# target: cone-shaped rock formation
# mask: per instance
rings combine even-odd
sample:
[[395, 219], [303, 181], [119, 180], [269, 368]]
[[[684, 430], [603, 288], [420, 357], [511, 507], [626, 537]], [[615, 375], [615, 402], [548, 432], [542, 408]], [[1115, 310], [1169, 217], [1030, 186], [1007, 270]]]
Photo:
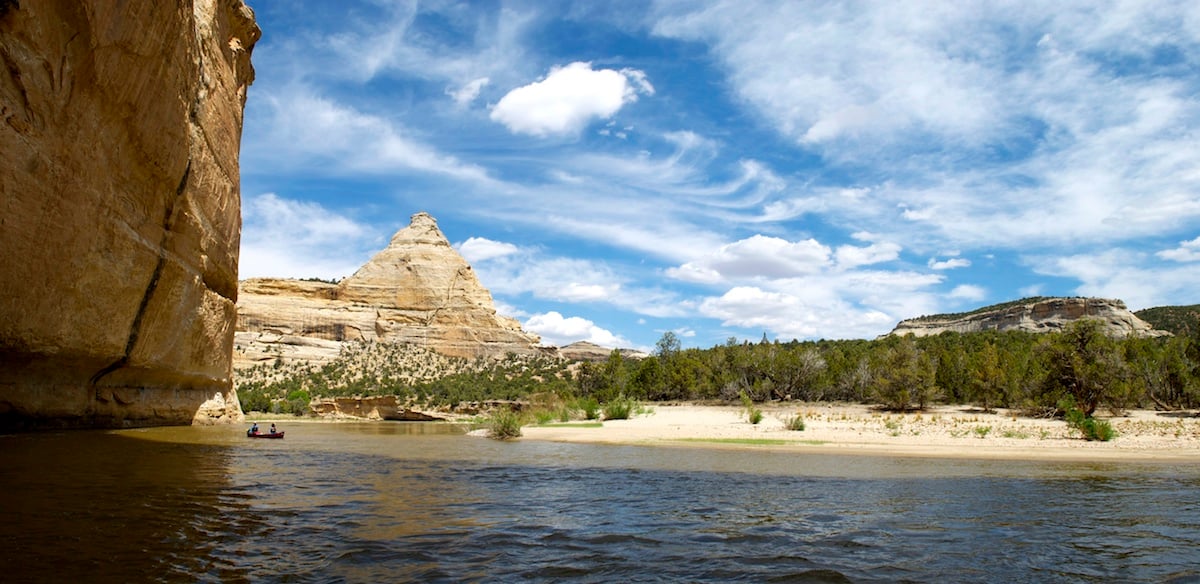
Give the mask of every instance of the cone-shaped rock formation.
[[430, 214], [416, 213], [408, 226], [395, 234], [387, 248], [379, 252], [351, 276], [336, 284], [296, 280], [254, 279], [241, 282], [238, 307], [239, 321], [235, 352], [235, 367], [275, 358], [318, 361], [335, 358], [344, 341], [373, 341], [416, 344], [449, 356], [499, 358], [508, 353], [529, 354], [545, 352], [536, 335], [523, 332], [518, 321], [497, 314], [490, 292], [481, 285], [468, 262], [452, 247]]

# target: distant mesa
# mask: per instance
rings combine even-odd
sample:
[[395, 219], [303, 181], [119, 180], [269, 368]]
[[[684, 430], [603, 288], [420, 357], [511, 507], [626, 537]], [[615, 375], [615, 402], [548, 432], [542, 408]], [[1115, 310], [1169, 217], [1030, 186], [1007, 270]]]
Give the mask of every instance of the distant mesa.
[[335, 359], [346, 342], [372, 342], [408, 343], [454, 357], [499, 359], [510, 353], [520, 355], [555, 354], [555, 348], [540, 346], [540, 336], [523, 331], [517, 320], [497, 314], [490, 292], [480, 284], [470, 265], [450, 244], [431, 215], [423, 212], [412, 215], [411, 224], [393, 235], [390, 244], [349, 277], [336, 284], [317, 281], [289, 279], [250, 279], [240, 282], [233, 367], [240, 368], [272, 360], [323, 362]]
[[1153, 337], [1171, 335], [1166, 331], [1158, 330], [1128, 310], [1122, 300], [1092, 298], [1034, 297], [985, 307], [966, 313], [925, 316], [901, 321], [889, 335], [913, 335], [918, 337], [931, 336], [946, 332], [966, 333], [988, 331], [1022, 331], [1034, 333], [1054, 332], [1075, 321], [1086, 318], [1100, 320], [1107, 335], [1115, 337]]
[[587, 341], [579, 341], [560, 348], [559, 352], [563, 358], [572, 361], [579, 361], [602, 362], [607, 360], [614, 350], [617, 350], [622, 357], [630, 359], [642, 359], [648, 356], [646, 353], [630, 349], [612, 349], [603, 347]]

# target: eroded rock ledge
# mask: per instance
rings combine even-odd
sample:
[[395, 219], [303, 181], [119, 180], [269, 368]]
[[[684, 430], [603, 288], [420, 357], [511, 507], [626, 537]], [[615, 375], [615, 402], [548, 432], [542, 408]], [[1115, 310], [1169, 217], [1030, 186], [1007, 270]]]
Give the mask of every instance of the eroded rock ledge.
[[1085, 318], [1095, 319], [1101, 322], [1105, 333], [1114, 337], [1141, 336], [1161, 336], [1171, 334], [1164, 331], [1159, 331], [1129, 311], [1121, 300], [1094, 298], [1037, 298], [1005, 304], [993, 309], [984, 308], [964, 315], [944, 315], [902, 320], [890, 334], [895, 335], [933, 336], [945, 332], [970, 333], [990, 330], [1003, 331], [1013, 330], [1037, 333], [1058, 331], [1069, 323]]

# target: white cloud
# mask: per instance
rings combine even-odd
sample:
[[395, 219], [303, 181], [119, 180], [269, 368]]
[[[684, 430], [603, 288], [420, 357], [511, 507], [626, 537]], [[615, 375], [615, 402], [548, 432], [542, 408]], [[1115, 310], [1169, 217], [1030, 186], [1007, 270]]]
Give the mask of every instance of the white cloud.
[[1159, 251], [1155, 255], [1163, 259], [1179, 262], [1191, 262], [1200, 261], [1200, 236], [1192, 240], [1180, 242], [1179, 247], [1172, 249]]
[[490, 80], [488, 77], [482, 77], [471, 81], [459, 88], [452, 90], [447, 88], [446, 92], [460, 107], [468, 105], [478, 97], [483, 87], [489, 84]]
[[973, 301], [980, 301], [987, 297], [987, 292], [984, 288], [974, 285], [964, 284], [955, 287], [949, 294], [950, 298]]
[[868, 190], [871, 196], [851, 200], [832, 196], [837, 187], [767, 203], [763, 216], [775, 220], [820, 213], [827, 220], [879, 231], [909, 250], [949, 245], [967, 248], [1109, 244], [1186, 228], [1200, 219], [1200, 141], [1200, 82], [1185, 69], [1200, 42], [1200, 10], [1192, 3], [1153, 0], [1109, 6], [1023, 5], [1019, 11], [1003, 3], [809, 3], [728, 1], [697, 5], [678, 2], [657, 4], [650, 24], [656, 34], [706, 44], [729, 73], [729, 90], [749, 104], [786, 138], [821, 155], [831, 165], [863, 177], [846, 186]]
[[895, 318], [876, 310], [858, 309], [840, 303], [830, 306], [812, 306], [798, 296], [784, 292], [772, 292], [756, 287], [747, 286], [732, 288], [720, 297], [705, 298], [699, 307], [700, 313], [707, 317], [719, 319], [723, 325], [764, 332], [785, 340], [818, 337], [830, 338], [879, 335], [895, 324]]
[[755, 236], [725, 245], [703, 258], [666, 271], [668, 276], [683, 280], [699, 282], [747, 278], [785, 278], [799, 275], [816, 273], [830, 264], [830, 249], [813, 239], [791, 242], [779, 238], [760, 235]]
[[350, 106], [313, 94], [305, 88], [290, 88], [286, 93], [259, 96], [255, 103], [266, 111], [256, 112], [269, 119], [269, 123], [259, 123], [267, 133], [251, 136], [245, 149], [251, 160], [242, 162], [244, 167], [251, 164], [272, 166], [282, 173], [299, 167], [309, 172], [319, 169], [326, 173], [380, 173], [399, 174], [405, 171], [415, 171], [488, 185], [495, 184], [485, 169], [442, 152], [435, 147], [407, 137], [402, 127], [386, 117], [361, 112]]
[[940, 271], [968, 267], [972, 264], [970, 261], [964, 258], [951, 258], [946, 260], [940, 261], [935, 258], [930, 258], [927, 265], [931, 269]]
[[481, 283], [495, 295], [515, 298], [527, 294], [538, 300], [571, 303], [605, 304], [644, 315], [659, 317], [677, 317], [686, 313], [677, 293], [637, 284], [628, 270], [616, 270], [603, 262], [560, 257], [548, 257], [537, 250], [521, 250], [516, 253], [495, 257], [473, 266]]
[[590, 63], [575, 62], [565, 66], [553, 68], [544, 79], [510, 91], [492, 108], [491, 119], [506, 126], [511, 132], [539, 136], [577, 133], [594, 119], [606, 119], [614, 115], [626, 104], [636, 101], [639, 93], [653, 94], [653, 89], [640, 71], [625, 69], [619, 71], [608, 69], [593, 70]]
[[849, 269], [859, 266], [885, 262], [897, 259], [902, 248], [897, 244], [889, 242], [879, 242], [863, 247], [848, 245], [838, 246], [836, 254], [838, 267], [842, 269]]
[[1180, 303], [1177, 299], [1195, 299], [1195, 290], [1200, 289], [1200, 271], [1190, 264], [1157, 268], [1148, 266], [1148, 254], [1119, 248], [1114, 248], [1094, 253], [1030, 258], [1030, 263], [1036, 272], [1053, 276], [1074, 278], [1082, 283], [1074, 290], [1077, 295], [1121, 299], [1133, 310], [1163, 305]]
[[243, 227], [239, 265], [239, 278], [262, 277], [306, 277], [339, 278], [351, 275], [369, 258], [372, 247], [378, 244], [380, 236], [372, 229], [316, 203], [285, 199], [272, 192], [243, 199]]
[[491, 259], [519, 253], [518, 247], [509, 243], [493, 241], [485, 238], [472, 237], [454, 247], [469, 263], [473, 264]]
[[542, 337], [543, 343], [560, 347], [578, 341], [585, 341], [609, 348], [631, 347], [632, 343], [624, 338], [598, 326], [592, 321], [579, 317], [565, 317], [557, 311], [551, 311], [546, 313], [532, 315], [523, 324], [524, 329], [536, 333]]

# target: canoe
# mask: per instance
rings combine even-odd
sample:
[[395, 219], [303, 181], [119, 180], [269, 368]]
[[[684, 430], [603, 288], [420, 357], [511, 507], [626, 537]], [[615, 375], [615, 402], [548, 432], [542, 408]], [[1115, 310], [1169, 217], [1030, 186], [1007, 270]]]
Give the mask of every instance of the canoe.
[[248, 429], [247, 433], [247, 437], [252, 438], [280, 439], [284, 438], [284, 433], [286, 433], [282, 431], [275, 433], [264, 433], [252, 434]]

